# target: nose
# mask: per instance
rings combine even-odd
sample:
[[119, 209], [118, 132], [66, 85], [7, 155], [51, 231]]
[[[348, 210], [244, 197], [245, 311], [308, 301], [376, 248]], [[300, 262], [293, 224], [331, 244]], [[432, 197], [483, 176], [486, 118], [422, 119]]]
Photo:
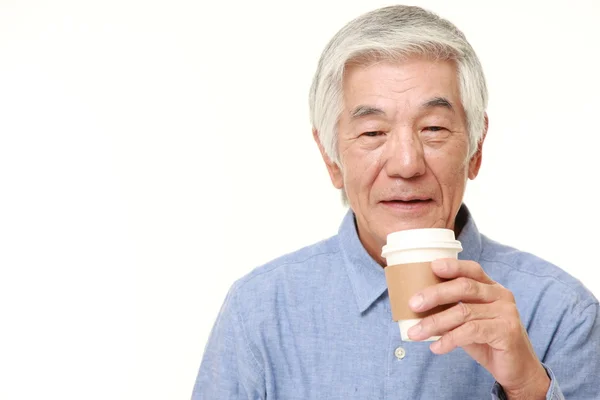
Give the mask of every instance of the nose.
[[406, 179], [417, 177], [426, 173], [426, 167], [423, 146], [420, 140], [411, 132], [405, 132], [393, 135], [389, 138], [386, 144], [385, 159], [385, 170], [388, 176], [393, 177], [400, 177]]

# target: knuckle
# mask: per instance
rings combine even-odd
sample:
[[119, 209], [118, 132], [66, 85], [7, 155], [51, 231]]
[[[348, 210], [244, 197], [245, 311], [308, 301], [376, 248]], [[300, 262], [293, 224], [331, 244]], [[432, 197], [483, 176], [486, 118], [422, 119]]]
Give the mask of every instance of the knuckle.
[[474, 270], [474, 271], [479, 270], [483, 271], [483, 270], [480, 264], [472, 260], [469, 260], [465, 262], [465, 265], [468, 265], [469, 269]]
[[506, 289], [506, 297], [508, 301], [512, 303], [516, 303], [516, 300], [514, 295], [510, 290]]
[[521, 323], [520, 318], [518, 315], [518, 311], [516, 311], [516, 307], [512, 307], [511, 305], [507, 305], [503, 307], [505, 308], [504, 314], [501, 320], [502, 324], [500, 330], [501, 334], [507, 337], [515, 337], [521, 335], [524, 330]]
[[456, 304], [462, 319], [466, 321], [471, 320], [472, 314], [473, 314], [472, 310], [469, 306], [464, 303], [460, 302], [461, 303]]
[[513, 335], [520, 334], [522, 331], [522, 327], [521, 323], [519, 319], [512, 318], [507, 321], [507, 330], [509, 334]]
[[476, 293], [476, 289], [474, 284], [472, 280], [468, 278], [462, 277], [460, 278], [459, 279], [459, 283], [464, 294], [471, 295], [477, 294]]
[[499, 289], [500, 294], [501, 292], [500, 298], [501, 298], [511, 303], [516, 303], [516, 300], [513, 293], [509, 290], [499, 283], [495, 282], [497, 283], [494, 283], [494, 287]]

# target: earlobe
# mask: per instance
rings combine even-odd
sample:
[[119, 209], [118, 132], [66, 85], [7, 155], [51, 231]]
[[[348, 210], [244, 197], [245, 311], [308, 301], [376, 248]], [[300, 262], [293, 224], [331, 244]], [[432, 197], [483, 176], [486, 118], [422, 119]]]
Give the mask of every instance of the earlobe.
[[326, 165], [331, 181], [333, 185], [336, 189], [343, 189], [343, 179], [342, 172], [338, 164], [333, 161], [325, 151], [321, 143], [319, 138], [318, 131], [314, 127], [312, 131], [313, 135], [313, 138], [318, 146], [319, 150], [324, 161]]

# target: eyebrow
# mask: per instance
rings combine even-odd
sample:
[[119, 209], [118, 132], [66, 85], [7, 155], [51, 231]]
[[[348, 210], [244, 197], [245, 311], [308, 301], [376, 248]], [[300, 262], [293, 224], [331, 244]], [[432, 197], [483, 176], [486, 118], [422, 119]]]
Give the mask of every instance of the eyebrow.
[[436, 97], [434, 98], [429, 100], [422, 104], [421, 108], [427, 108], [425, 109], [440, 107], [445, 108], [453, 112], [454, 112], [454, 108], [451, 103], [450, 101], [443, 97]]
[[[351, 111], [350, 115], [352, 120], [358, 119], [365, 116], [378, 115], [386, 115], [385, 111], [379, 108], [371, 106], [365, 105], [359, 105]], [[436, 97], [427, 101], [422, 104], [421, 108], [427, 109], [439, 107], [445, 108], [453, 112], [454, 112], [454, 108], [449, 100], [443, 97]]]
[[385, 115], [385, 112], [381, 109], [371, 106], [364, 105], [360, 105], [356, 107], [350, 112], [351, 119], [357, 119], [365, 116], [374, 115]]

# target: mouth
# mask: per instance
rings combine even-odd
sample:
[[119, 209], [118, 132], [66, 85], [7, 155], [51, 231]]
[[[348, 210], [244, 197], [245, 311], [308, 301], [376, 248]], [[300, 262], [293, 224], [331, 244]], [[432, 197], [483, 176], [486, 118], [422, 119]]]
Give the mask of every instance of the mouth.
[[404, 198], [402, 199], [392, 199], [381, 201], [381, 205], [382, 204], [387, 207], [398, 210], [402, 210], [411, 211], [421, 209], [433, 204], [433, 199], [429, 198]]

